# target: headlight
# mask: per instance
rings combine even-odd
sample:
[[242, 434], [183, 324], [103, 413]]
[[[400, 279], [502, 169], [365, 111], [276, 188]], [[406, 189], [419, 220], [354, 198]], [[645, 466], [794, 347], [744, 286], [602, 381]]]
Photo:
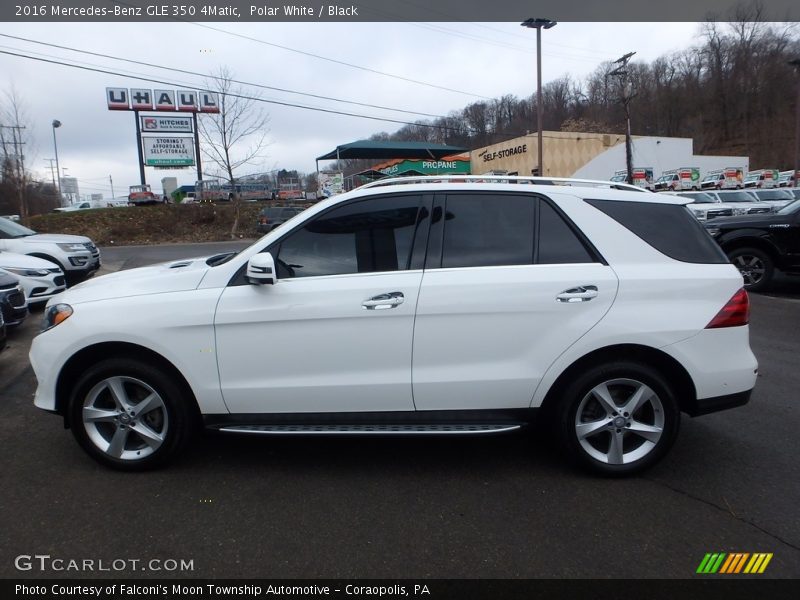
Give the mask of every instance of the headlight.
[[63, 303], [59, 303], [51, 306], [46, 309], [41, 327], [41, 331], [46, 331], [60, 324], [73, 314], [73, 310], [71, 306]]
[[83, 244], [77, 243], [58, 243], [57, 246], [61, 249], [66, 252], [70, 252], [87, 251], [87, 248]]
[[3, 267], [3, 269], [12, 273], [19, 276], [28, 277], [41, 277], [46, 276], [50, 273], [45, 269], [31, 269], [19, 268]]

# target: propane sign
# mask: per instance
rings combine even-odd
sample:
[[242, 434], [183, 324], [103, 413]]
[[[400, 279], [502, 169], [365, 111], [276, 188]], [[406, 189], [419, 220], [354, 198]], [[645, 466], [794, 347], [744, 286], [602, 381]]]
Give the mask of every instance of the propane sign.
[[143, 137], [144, 161], [145, 166], [164, 167], [186, 167], [195, 165], [193, 139], [188, 137]]

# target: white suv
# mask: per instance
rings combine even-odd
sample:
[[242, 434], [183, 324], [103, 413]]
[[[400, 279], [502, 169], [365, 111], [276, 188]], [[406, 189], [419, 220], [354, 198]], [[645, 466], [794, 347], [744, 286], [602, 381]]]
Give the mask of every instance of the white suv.
[[100, 266], [100, 252], [90, 238], [82, 236], [55, 234], [41, 234], [6, 218], [0, 217], [0, 250], [37, 257], [50, 262], [59, 267], [63, 272], [69, 285], [92, 276]]
[[749, 305], [740, 274], [684, 206], [686, 199], [610, 188], [611, 183], [552, 185], [558, 181], [460, 176], [372, 184], [326, 200], [301, 213], [242, 252], [118, 272], [82, 284], [49, 301], [43, 331], [33, 342], [30, 357], [38, 382], [35, 406], [62, 415], [83, 449], [105, 465], [132, 470], [156, 466], [176, 454], [200, 425], [214, 430], [256, 435], [487, 434], [517, 430], [541, 416], [573, 459], [598, 473], [621, 475], [637, 472], [662, 458], [677, 436], [681, 411], [693, 416], [745, 404], [756, 381], [757, 363], [748, 342]]

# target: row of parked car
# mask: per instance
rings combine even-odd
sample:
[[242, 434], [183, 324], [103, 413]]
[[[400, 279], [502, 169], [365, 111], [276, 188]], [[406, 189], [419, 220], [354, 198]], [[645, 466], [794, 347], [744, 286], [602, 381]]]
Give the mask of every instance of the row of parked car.
[[53, 296], [64, 291], [67, 286], [90, 277], [100, 266], [100, 252], [89, 237], [55, 234], [40, 234], [8, 218], [0, 217], [0, 351], [5, 347], [8, 330], [21, 324], [29, 314], [29, 306], [42, 305]]
[[679, 192], [666, 192], [677, 196], [691, 198], [693, 202], [687, 206], [699, 221], [703, 221], [720, 217], [774, 213], [800, 197], [800, 188], [785, 188], [781, 189], [712, 190]]

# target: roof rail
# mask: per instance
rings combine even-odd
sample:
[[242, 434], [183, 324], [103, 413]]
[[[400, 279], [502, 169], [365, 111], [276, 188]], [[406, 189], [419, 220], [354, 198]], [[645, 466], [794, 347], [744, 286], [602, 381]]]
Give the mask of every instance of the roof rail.
[[422, 176], [394, 177], [382, 179], [362, 185], [359, 189], [373, 188], [382, 186], [402, 184], [406, 185], [428, 183], [508, 183], [542, 185], [552, 185], [586, 187], [604, 187], [626, 191], [649, 192], [644, 188], [625, 183], [618, 183], [605, 180], [592, 180], [569, 178], [498, 175], [433, 175], [431, 176]]

